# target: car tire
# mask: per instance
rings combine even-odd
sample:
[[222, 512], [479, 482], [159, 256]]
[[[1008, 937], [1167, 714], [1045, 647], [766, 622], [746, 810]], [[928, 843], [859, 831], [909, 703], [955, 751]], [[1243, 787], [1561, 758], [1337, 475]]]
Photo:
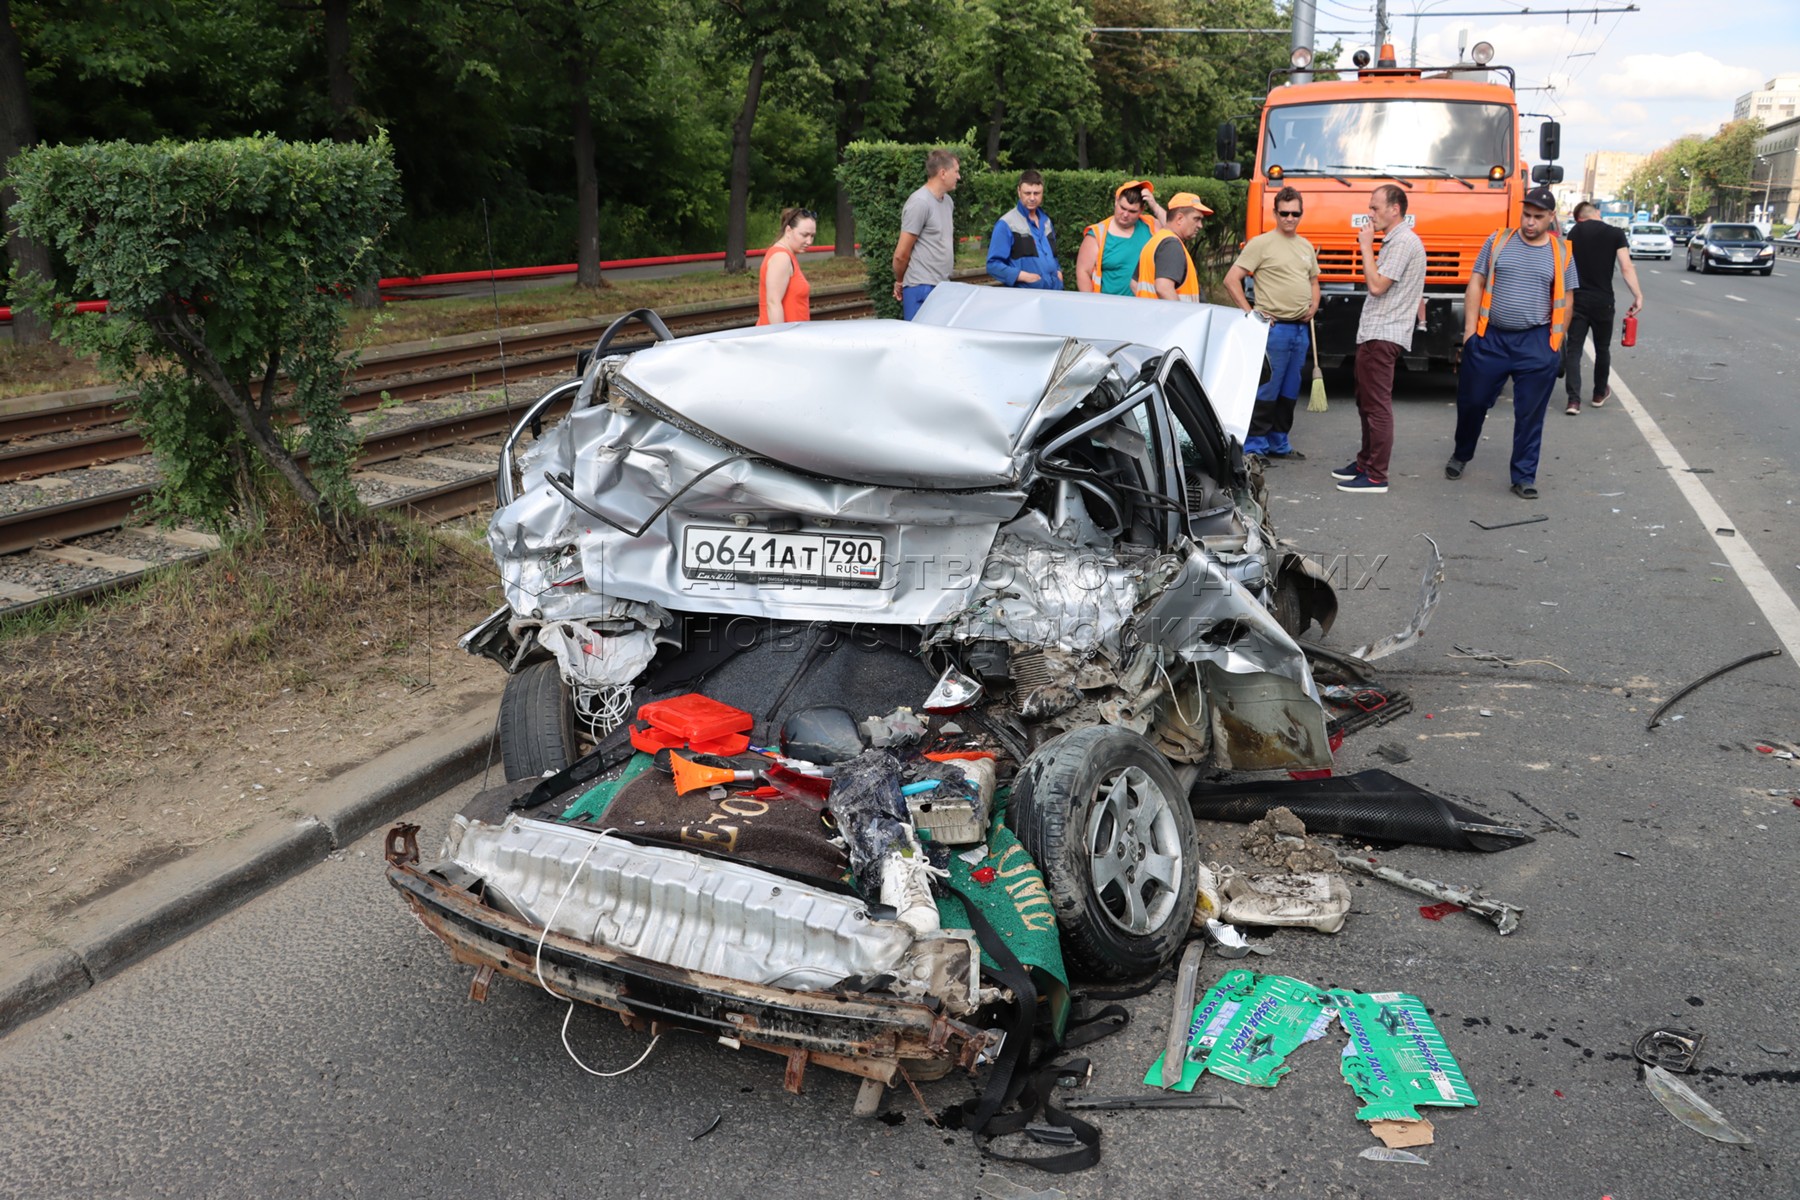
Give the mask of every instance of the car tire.
[[1703, 257], [1701, 260], [1699, 269], [1702, 274], [1709, 274], [1713, 273], [1713, 269], [1710, 263]]
[[1042, 872], [1055, 909], [1065, 953], [1072, 967], [1086, 976], [1113, 979], [1145, 975], [1166, 963], [1185, 940], [1193, 916], [1198, 879], [1199, 851], [1192, 814], [1167, 760], [1146, 739], [1119, 727], [1100, 725], [1069, 732], [1046, 743], [1025, 764], [1012, 790], [1012, 826]]
[[501, 698], [498, 731], [506, 781], [537, 778], [570, 765], [580, 754], [573, 700], [554, 658], [536, 662], [507, 678]]
[[1768, 267], [1762, 268], [1759, 272], [1762, 276], [1767, 277], [1771, 276], [1773, 272], [1773, 268], [1772, 265]]
[[1694, 259], [1691, 253], [1685, 256], [1685, 263], [1686, 271], [1693, 272], [1696, 270]]

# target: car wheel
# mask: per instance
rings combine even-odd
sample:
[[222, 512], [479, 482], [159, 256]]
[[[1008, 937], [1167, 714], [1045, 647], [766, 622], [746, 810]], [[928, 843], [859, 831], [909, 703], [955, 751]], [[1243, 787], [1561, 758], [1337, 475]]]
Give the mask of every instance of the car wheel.
[[1706, 274], [1713, 273], [1713, 268], [1708, 260], [1703, 257], [1700, 262], [1699, 273]]
[[1692, 272], [1696, 270], [1694, 259], [1691, 253], [1685, 256], [1685, 264], [1687, 272]]
[[1763, 268], [1759, 272], [1762, 276], [1767, 277], [1771, 276], [1773, 271], [1772, 264], [1771, 266]]
[[1145, 739], [1125, 729], [1103, 725], [1074, 731], [1047, 742], [1026, 763], [1012, 792], [1013, 828], [1043, 873], [1056, 911], [1066, 957], [1085, 975], [1114, 979], [1146, 974], [1168, 961], [1184, 940], [1193, 916], [1198, 879], [1198, 844], [1191, 812], [1167, 760]]
[[540, 777], [570, 765], [580, 754], [573, 700], [553, 658], [535, 663], [506, 679], [500, 703], [499, 736], [504, 772], [508, 781]]

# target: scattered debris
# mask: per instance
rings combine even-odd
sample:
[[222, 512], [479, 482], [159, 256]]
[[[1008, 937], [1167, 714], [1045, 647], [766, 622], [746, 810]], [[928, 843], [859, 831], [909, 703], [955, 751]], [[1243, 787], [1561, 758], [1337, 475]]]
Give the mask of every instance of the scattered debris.
[[1428, 1165], [1425, 1160], [1405, 1150], [1382, 1147], [1369, 1147], [1360, 1152], [1359, 1157], [1365, 1159], [1376, 1161]]
[[1679, 689], [1659, 706], [1651, 716], [1646, 726], [1647, 731], [1656, 729], [1664, 713], [1685, 696], [1707, 683], [1743, 666], [1765, 659], [1782, 655], [1782, 649], [1778, 647], [1745, 656], [1704, 675]]
[[1172, 1013], [1162, 1063], [1159, 1086], [1166, 1090], [1181, 1081], [1187, 1037], [1187, 1027], [1194, 1010], [1198, 973], [1204, 951], [1204, 941], [1190, 941], [1184, 950], [1178, 967]]
[[1493, 922], [1502, 936], [1510, 934], [1516, 930], [1525, 911], [1522, 907], [1486, 899], [1468, 887], [1445, 884], [1411, 875], [1393, 868], [1378, 865], [1374, 861], [1336, 851], [1339, 862], [1354, 871], [1387, 881], [1400, 887], [1438, 900], [1456, 904]]
[[1063, 1190], [1055, 1188], [1033, 1189], [991, 1173], [985, 1173], [976, 1181], [976, 1190], [989, 1200], [1065, 1200], [1066, 1194]]
[[[1403, 843], [1462, 851], [1496, 852], [1535, 840], [1524, 830], [1492, 823], [1491, 819], [1381, 770], [1371, 769], [1350, 774], [1310, 780], [1284, 780], [1216, 785], [1196, 784], [1188, 798], [1196, 818], [1243, 823], [1257, 822], [1281, 810], [1304, 827], [1299, 833], [1291, 827], [1276, 828], [1275, 835], [1298, 837], [1308, 828], [1313, 832], [1352, 836], [1385, 843]], [[1260, 864], [1295, 872], [1332, 869], [1332, 860], [1295, 861], [1280, 847], [1269, 848], [1247, 833], [1244, 847]]]
[[1685, 1074], [1693, 1070], [1704, 1042], [1704, 1035], [1659, 1028], [1648, 1031], [1639, 1037], [1633, 1047], [1633, 1056], [1647, 1066], [1656, 1066], [1677, 1074]]
[[1616, 850], [1612, 853], [1619, 857], [1635, 861], [1637, 856], [1632, 853], [1620, 850]]
[[1471, 523], [1486, 531], [1492, 531], [1549, 521], [1548, 515], [1541, 513], [1527, 518], [1495, 524], [1485, 524], [1477, 520], [1471, 519]]
[[1498, 662], [1499, 666], [1508, 667], [1553, 667], [1567, 676], [1570, 670], [1559, 662], [1553, 662], [1548, 658], [1511, 658], [1506, 655], [1499, 655], [1490, 649], [1477, 649], [1470, 646], [1450, 646], [1457, 653], [1450, 653], [1444, 658], [1477, 658], [1483, 662]]
[[1239, 959], [1252, 952], [1262, 956], [1272, 953], [1271, 948], [1249, 942], [1236, 927], [1215, 919], [1209, 919], [1204, 922], [1203, 931], [1215, 946], [1218, 956], [1227, 959]]
[[1759, 1042], [1756, 1044], [1760, 1050], [1773, 1056], [1785, 1057], [1791, 1054], [1790, 1046], [1780, 1044], [1772, 1045]]
[[1430, 558], [1421, 582], [1420, 602], [1413, 619], [1405, 629], [1368, 645], [1360, 646], [1350, 652], [1352, 657], [1370, 662], [1411, 646], [1423, 637], [1439, 598], [1439, 590], [1444, 580], [1443, 558], [1435, 540], [1425, 534], [1419, 534], [1430, 546]]
[[[1336, 864], [1331, 850], [1308, 838], [1306, 825], [1287, 807], [1277, 805], [1267, 809], [1260, 818], [1251, 822], [1242, 839], [1242, 848], [1255, 862], [1291, 873], [1299, 873], [1333, 869]], [[1196, 815], [1216, 818], [1213, 812], [1196, 810]]]
[[1062, 1107], [1067, 1110], [1117, 1109], [1220, 1109], [1244, 1111], [1243, 1105], [1222, 1095], [1210, 1093], [1174, 1093], [1163, 1095], [1135, 1095], [1075, 1097], [1062, 1100]]
[[1659, 1066], [1647, 1066], [1644, 1072], [1646, 1083], [1654, 1096], [1677, 1120], [1696, 1132], [1722, 1143], [1744, 1146], [1752, 1144], [1748, 1137], [1730, 1125], [1719, 1111], [1685, 1084]]
[[1249, 875], [1229, 870], [1222, 882], [1224, 920], [1243, 925], [1310, 928], [1322, 933], [1337, 933], [1343, 926], [1352, 901], [1341, 875], [1324, 871], [1274, 875]]
[[1736, 532], [1734, 528], [1728, 527], [1718, 527], [1713, 531], [1717, 534], [1723, 536], [1735, 536]]
[[1479, 1102], [1419, 997], [1397, 992], [1367, 994], [1331, 989], [1326, 1000], [1336, 1005], [1338, 1018], [1351, 1037], [1339, 1063], [1344, 1078], [1366, 1103], [1355, 1115], [1362, 1120], [1415, 1120], [1420, 1117], [1416, 1106], [1473, 1107]]
[[1425, 906], [1420, 906], [1418, 911], [1421, 917], [1428, 920], [1439, 921], [1451, 914], [1464, 911], [1461, 905], [1448, 902], [1440, 902], [1436, 904]]
[[1413, 756], [1404, 746], [1396, 742], [1385, 742], [1377, 745], [1372, 749], [1371, 753], [1391, 763], [1398, 765], [1412, 760]]
[[1388, 1119], [1376, 1120], [1369, 1123], [1370, 1131], [1390, 1149], [1399, 1149], [1432, 1144], [1434, 1140], [1434, 1128], [1428, 1119], [1421, 1118], [1417, 1120], [1396, 1120]]
[[714, 1131], [722, 1123], [722, 1112], [714, 1117], [712, 1121], [703, 1129], [697, 1133], [690, 1136], [690, 1142], [697, 1141]]
[[1478, 710], [1479, 714], [1482, 718], [1492, 718], [1494, 715], [1493, 711], [1488, 709], [1483, 708]]

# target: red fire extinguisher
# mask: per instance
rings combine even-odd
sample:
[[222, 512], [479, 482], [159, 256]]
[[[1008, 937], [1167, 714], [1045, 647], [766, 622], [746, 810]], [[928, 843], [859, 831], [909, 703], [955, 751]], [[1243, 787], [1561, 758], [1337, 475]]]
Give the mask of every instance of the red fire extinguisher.
[[1629, 314], [1624, 318], [1621, 342], [1622, 347], [1634, 347], [1637, 340], [1637, 328], [1638, 322], [1635, 314]]

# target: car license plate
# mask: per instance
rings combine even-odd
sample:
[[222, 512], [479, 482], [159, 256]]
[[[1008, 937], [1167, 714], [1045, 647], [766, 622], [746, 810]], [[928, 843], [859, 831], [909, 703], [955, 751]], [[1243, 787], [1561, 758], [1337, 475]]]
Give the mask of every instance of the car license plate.
[[684, 532], [682, 568], [687, 579], [745, 582], [806, 582], [830, 586], [879, 587], [885, 546], [881, 537], [849, 534], [773, 533], [735, 528], [688, 527]]
[[1752, 260], [1752, 256], [1749, 252], [1741, 251], [1735, 251], [1732, 255], [1733, 261], [1740, 262], [1748, 262]]

